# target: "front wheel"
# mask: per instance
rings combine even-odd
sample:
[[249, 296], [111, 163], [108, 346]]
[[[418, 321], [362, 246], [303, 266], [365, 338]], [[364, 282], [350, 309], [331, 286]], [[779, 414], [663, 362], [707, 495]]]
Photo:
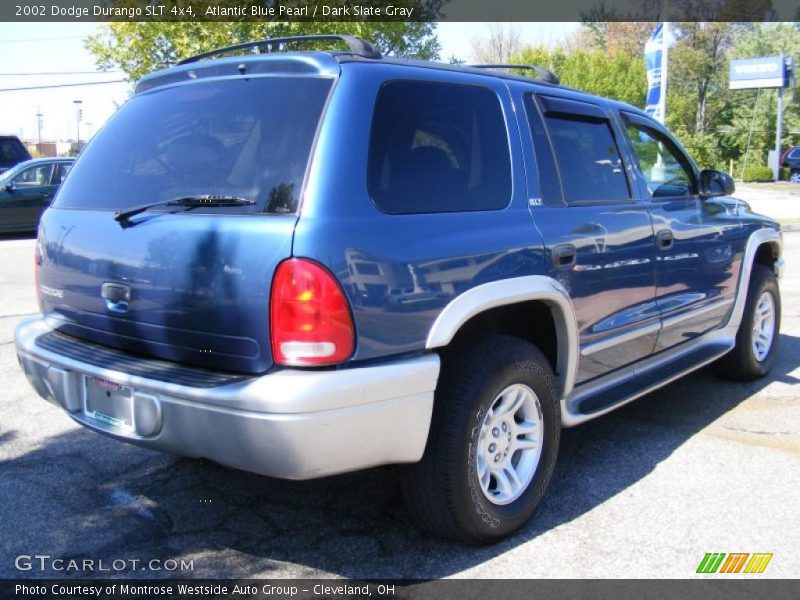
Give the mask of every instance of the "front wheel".
[[740, 381], [751, 381], [764, 376], [770, 371], [775, 355], [779, 335], [781, 315], [781, 300], [776, 277], [772, 269], [756, 263], [753, 268], [744, 310], [734, 348], [713, 365], [716, 373], [725, 378]]
[[488, 543], [500, 540], [519, 528], [531, 517], [550, 480], [557, 456], [560, 433], [560, 413], [552, 369], [543, 354], [533, 345], [513, 337], [492, 335], [452, 351], [444, 357], [442, 373], [436, 393], [434, 412], [428, 443], [422, 461], [405, 469], [403, 488], [410, 510], [424, 528], [440, 536], [463, 542]]
[[800, 170], [796, 170], [791, 172], [789, 179], [790, 183], [800, 183]]

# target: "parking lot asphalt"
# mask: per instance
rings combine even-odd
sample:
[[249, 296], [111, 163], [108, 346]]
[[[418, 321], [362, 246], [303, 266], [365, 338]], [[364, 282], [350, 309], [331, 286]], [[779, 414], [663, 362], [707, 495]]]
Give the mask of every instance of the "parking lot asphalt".
[[[21, 318], [36, 311], [32, 267], [33, 239], [22, 237], [0, 237], [0, 577], [34, 577], [126, 575], [140, 577], [318, 577], [399, 578], [477, 577], [486, 578], [609, 578], [691, 577], [706, 552], [768, 552], [774, 555], [762, 577], [798, 577], [800, 570], [800, 306], [800, 231], [785, 234], [787, 269], [782, 283], [783, 320], [779, 351], [772, 375], [749, 385], [721, 381], [704, 369], [595, 421], [564, 432], [558, 465], [549, 492], [532, 521], [511, 539], [490, 547], [470, 547], [438, 541], [418, 531], [408, 519], [400, 498], [395, 468], [390, 467], [309, 482], [286, 482], [239, 472], [204, 461], [170, 456], [123, 444], [79, 427], [55, 407], [36, 397], [20, 370], [14, 353], [13, 330]], [[39, 554], [53, 558], [102, 561], [108, 571], [58, 571], [18, 556]], [[191, 561], [191, 570], [167, 571], [174, 563], [148, 563], [151, 559]]]

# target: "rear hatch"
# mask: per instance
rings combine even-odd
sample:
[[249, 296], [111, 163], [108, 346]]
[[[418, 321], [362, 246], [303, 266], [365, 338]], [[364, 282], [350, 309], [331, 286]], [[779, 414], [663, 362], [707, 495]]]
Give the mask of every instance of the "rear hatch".
[[[260, 74], [246, 77], [241, 58], [168, 71], [161, 86], [158, 79], [139, 86], [145, 89], [125, 104], [88, 146], [42, 220], [39, 235], [39, 290], [44, 310], [63, 333], [122, 350], [173, 361], [245, 373], [263, 372], [272, 365], [269, 340], [269, 294], [273, 273], [279, 262], [290, 255], [297, 208], [317, 128], [333, 79], [306, 61], [282, 74], [290, 60], [272, 61], [260, 59]], [[160, 204], [178, 198], [210, 198], [199, 206]], [[148, 203], [155, 205], [125, 219], [119, 213]], [[239, 205], [212, 201], [220, 197], [237, 199]]]

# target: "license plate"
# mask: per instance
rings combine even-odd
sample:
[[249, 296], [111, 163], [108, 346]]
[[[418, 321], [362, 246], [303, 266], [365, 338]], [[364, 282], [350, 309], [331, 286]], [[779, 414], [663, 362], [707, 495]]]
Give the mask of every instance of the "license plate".
[[109, 427], [127, 431], [133, 431], [132, 389], [128, 387], [122, 386], [113, 382], [93, 377], [85, 376], [84, 381], [84, 415]]

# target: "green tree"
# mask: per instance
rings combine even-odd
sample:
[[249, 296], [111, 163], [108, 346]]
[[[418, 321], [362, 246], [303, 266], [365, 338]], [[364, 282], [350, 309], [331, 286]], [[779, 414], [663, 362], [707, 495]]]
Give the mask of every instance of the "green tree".
[[712, 125], [717, 125], [714, 118], [727, 102], [728, 52], [737, 37], [746, 26], [741, 24], [720, 22], [716, 23], [678, 23], [672, 28], [677, 41], [670, 50], [667, 122], [671, 127], [692, 133], [703, 133]]
[[558, 75], [562, 84], [580, 89], [598, 95], [613, 98], [633, 105], [642, 106], [646, 92], [646, 76], [644, 63], [641, 57], [633, 57], [620, 51], [585, 50], [581, 49], [568, 53], [560, 46], [551, 50], [543, 46], [527, 47], [527, 48], [512, 58], [512, 62], [542, 66], [548, 68]]
[[[427, 59], [437, 59], [440, 48], [433, 22], [331, 22], [325, 21], [303, 22], [297, 21], [287, 22], [238, 20], [233, 22], [115, 22], [107, 24], [101, 32], [86, 39], [85, 46], [94, 56], [99, 69], [120, 69], [133, 81], [151, 71], [171, 65], [183, 58], [216, 48], [264, 38], [315, 34], [350, 34], [371, 42], [386, 55]], [[415, 0], [398, 0], [394, 6], [417, 6]], [[204, 3], [192, 2], [195, 12], [204, 11]], [[378, 0], [365, 0], [364, 5], [379, 4]], [[226, 2], [214, 2], [213, 5], [226, 6]], [[439, 6], [436, 1], [425, 6]]]
[[657, 23], [647, 22], [615, 22], [588, 22], [583, 24], [573, 37], [577, 47], [589, 50], [600, 50], [612, 53], [620, 52], [632, 59], [643, 60], [644, 46]]

